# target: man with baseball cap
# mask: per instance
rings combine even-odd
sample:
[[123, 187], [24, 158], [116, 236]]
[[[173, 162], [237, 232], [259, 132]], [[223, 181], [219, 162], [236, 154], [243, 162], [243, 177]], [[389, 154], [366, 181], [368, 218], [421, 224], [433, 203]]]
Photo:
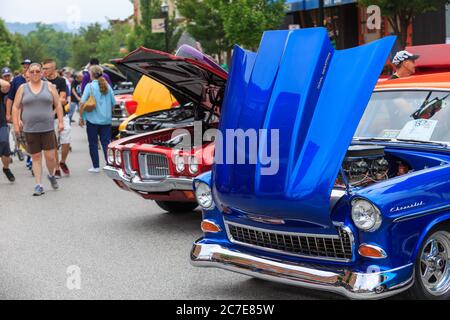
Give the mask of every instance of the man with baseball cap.
[[410, 76], [414, 74], [415, 72], [415, 61], [421, 56], [413, 54], [405, 50], [396, 53], [395, 57], [394, 57], [392, 62], [396, 68], [396, 72], [392, 75], [390, 79], [396, 79]]
[[12, 77], [13, 79], [13, 74], [11, 69], [7, 67], [6, 67], [1, 70], [1, 78], [9, 83], [11, 83]]
[[[12, 108], [13, 104], [17, 91], [21, 85], [27, 83], [27, 77], [26, 75], [30, 66], [32, 62], [30, 59], [24, 59], [22, 63], [22, 69], [20, 74], [13, 79], [11, 83], [11, 87], [7, 97], [6, 104], [6, 119], [10, 124], [12, 121]], [[31, 171], [31, 157], [27, 157], [27, 166]]]

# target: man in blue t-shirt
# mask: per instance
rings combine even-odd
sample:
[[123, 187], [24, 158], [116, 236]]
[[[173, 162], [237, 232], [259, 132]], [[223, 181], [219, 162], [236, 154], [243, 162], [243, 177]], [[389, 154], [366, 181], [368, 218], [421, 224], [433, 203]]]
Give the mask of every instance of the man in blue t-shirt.
[[21, 85], [26, 83], [27, 82], [26, 78], [26, 74], [30, 65], [33, 62], [29, 59], [25, 59], [22, 63], [22, 73], [14, 78], [12, 82], [11, 83], [11, 87], [7, 97], [6, 106], [6, 118], [8, 122], [12, 121], [11, 115], [13, 102], [15, 98], [17, 91]]

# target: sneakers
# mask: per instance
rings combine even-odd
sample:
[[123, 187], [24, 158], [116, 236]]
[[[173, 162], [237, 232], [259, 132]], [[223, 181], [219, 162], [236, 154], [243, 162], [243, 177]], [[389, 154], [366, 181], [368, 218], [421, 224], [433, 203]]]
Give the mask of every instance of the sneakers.
[[70, 175], [70, 171], [66, 164], [62, 162], [60, 162], [60, 167], [64, 174], [68, 176]]
[[55, 179], [61, 179], [62, 175], [61, 176], [61, 171], [60, 170], [56, 170], [54, 176], [55, 177], [57, 178]]
[[51, 185], [54, 190], [57, 190], [59, 187], [58, 183], [56, 179], [56, 176], [52, 176], [48, 175], [48, 180], [50, 181]]
[[10, 169], [3, 168], [3, 171], [5, 175], [10, 182], [14, 182], [15, 180], [15, 178]]
[[43, 196], [41, 195], [45, 194], [44, 189], [41, 185], [37, 185], [34, 190], [34, 192], [33, 196], [37, 197], [39, 196]]
[[100, 173], [101, 172], [100, 168], [92, 168], [87, 171], [90, 173]]

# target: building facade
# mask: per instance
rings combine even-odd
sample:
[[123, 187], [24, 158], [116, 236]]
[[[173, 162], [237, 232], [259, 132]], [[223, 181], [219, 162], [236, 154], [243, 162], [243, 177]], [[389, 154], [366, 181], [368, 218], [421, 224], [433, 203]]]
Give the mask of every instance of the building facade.
[[[352, 47], [370, 42], [393, 33], [393, 29], [386, 18], [381, 19], [380, 28], [372, 28], [367, 24], [371, 14], [367, 12], [367, 8], [359, 6], [356, 0], [324, 0], [324, 24], [328, 30], [331, 40], [337, 49], [343, 49]], [[444, 7], [438, 9], [439, 10], [422, 14], [416, 17], [408, 30], [407, 45], [420, 45], [450, 42], [450, 6]], [[284, 27], [297, 28], [314, 27], [320, 25], [319, 0], [287, 0], [288, 9]]]

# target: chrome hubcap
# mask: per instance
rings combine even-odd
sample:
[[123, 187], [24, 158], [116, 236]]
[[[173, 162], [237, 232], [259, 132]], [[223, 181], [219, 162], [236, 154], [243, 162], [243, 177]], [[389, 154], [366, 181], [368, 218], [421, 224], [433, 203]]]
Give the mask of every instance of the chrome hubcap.
[[422, 249], [420, 263], [420, 272], [422, 284], [429, 293], [433, 295], [438, 296], [445, 294], [450, 290], [450, 233], [443, 231], [439, 231], [432, 235]]

